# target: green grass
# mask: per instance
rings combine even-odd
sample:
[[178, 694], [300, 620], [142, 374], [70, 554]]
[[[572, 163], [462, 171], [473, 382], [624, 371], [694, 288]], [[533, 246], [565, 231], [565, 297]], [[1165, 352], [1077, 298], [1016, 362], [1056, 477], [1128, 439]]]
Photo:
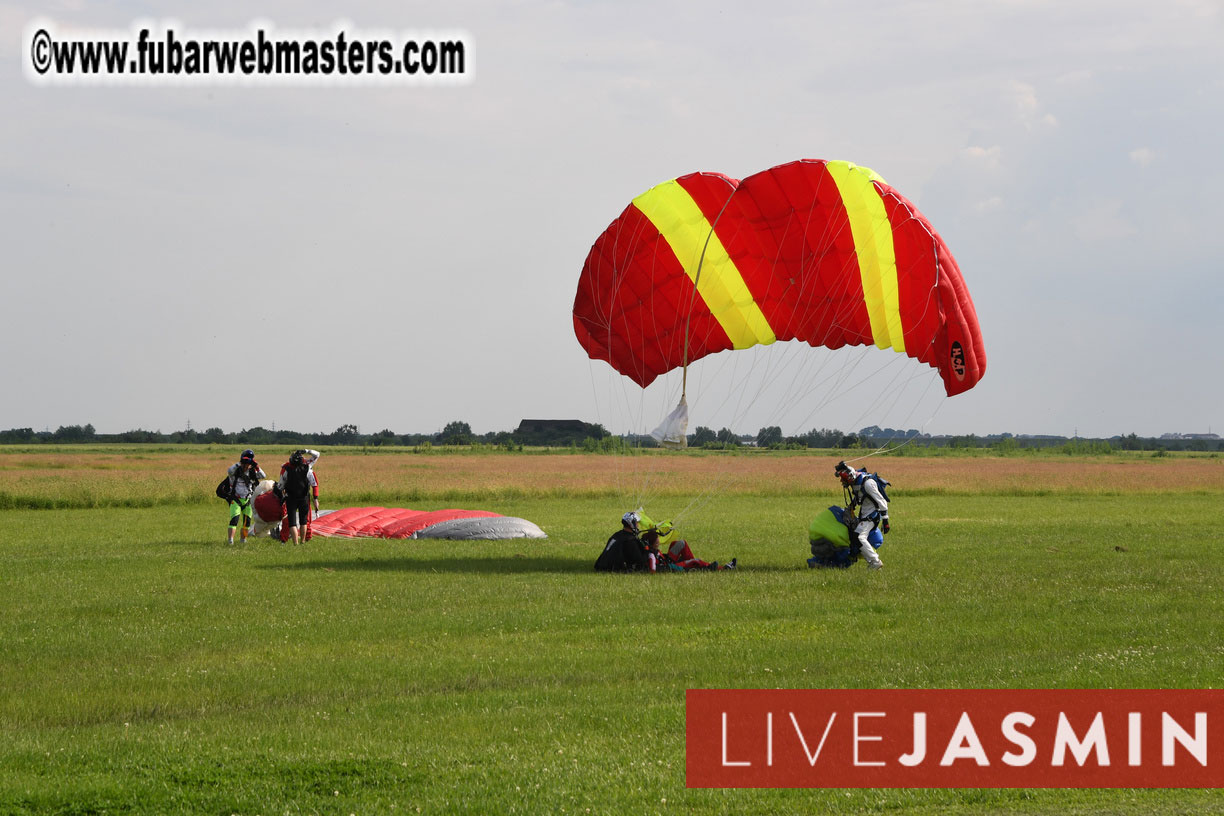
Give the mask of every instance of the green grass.
[[1211, 523], [1224, 509], [1224, 495], [1197, 496], [1189, 509], [1172, 494], [1097, 496], [912, 495], [897, 500], [882, 573], [806, 570], [806, 523], [831, 497], [733, 495], [716, 500], [684, 527], [699, 557], [741, 560], [736, 573], [644, 576], [596, 576], [590, 568], [619, 511], [603, 498], [549, 498], [543, 488], [539, 497], [508, 497], [489, 509], [534, 520], [551, 534], [547, 542], [319, 541], [297, 548], [265, 541], [227, 548], [220, 502], [140, 508], [0, 511], [0, 813], [124, 814], [129, 813], [594, 813], [598, 814], [957, 813], [1183, 814], [1224, 812], [1219, 792], [1181, 790], [687, 790], [684, 785], [684, 692], [686, 688], [1095, 687], [1218, 687], [1224, 675], [1224, 538]]

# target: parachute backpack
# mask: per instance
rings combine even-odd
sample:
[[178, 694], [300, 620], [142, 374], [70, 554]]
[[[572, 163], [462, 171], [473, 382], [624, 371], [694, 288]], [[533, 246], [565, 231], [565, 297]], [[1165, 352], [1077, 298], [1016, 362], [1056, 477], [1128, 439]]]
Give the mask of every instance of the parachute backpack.
[[892, 483], [882, 477], [877, 473], [867, 473], [864, 477], [864, 482], [868, 480], [874, 480], [882, 498], [887, 502], [891, 504], [891, 500], [887, 492], [887, 487]]
[[310, 472], [308, 467], [303, 461], [299, 453], [295, 452], [296, 461], [291, 456], [290, 465], [286, 472], [284, 489], [287, 499], [300, 500], [309, 496], [310, 488], [309, 476]]
[[[887, 504], [892, 502], [887, 493], [887, 487], [892, 484], [877, 473], [868, 473], [864, 470], [860, 471], [847, 465], [844, 461], [840, 461], [835, 467], [835, 473], [841, 480], [846, 499], [846, 506], [850, 508], [855, 507], [858, 503], [855, 498], [853, 490], [854, 485], [861, 479], [864, 483], [868, 480], [874, 481], [881, 496]], [[847, 481], [847, 476], [853, 477]]]

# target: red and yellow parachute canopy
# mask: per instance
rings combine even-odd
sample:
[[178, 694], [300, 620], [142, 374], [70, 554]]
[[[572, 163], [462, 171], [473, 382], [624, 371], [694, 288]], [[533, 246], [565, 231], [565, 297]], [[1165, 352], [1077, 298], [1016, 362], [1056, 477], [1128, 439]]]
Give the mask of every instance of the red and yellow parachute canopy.
[[949, 397], [972, 388], [985, 373], [985, 356], [976, 313], [956, 261], [929, 221], [907, 200], [870, 169], [844, 161], [802, 160], [772, 168], [739, 181], [717, 173], [695, 172], [658, 185], [636, 198], [592, 245], [581, 274], [573, 309], [575, 334], [590, 357], [606, 361], [644, 388], [664, 373], [719, 351], [794, 339], [830, 348], [861, 344], [893, 349], [938, 369]]

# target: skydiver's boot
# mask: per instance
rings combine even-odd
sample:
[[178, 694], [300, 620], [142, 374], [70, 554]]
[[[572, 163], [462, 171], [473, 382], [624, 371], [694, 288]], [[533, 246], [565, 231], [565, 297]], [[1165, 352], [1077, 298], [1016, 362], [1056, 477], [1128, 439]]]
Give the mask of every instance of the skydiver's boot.
[[868, 562], [868, 568], [872, 570], [879, 570], [883, 568], [882, 562], [875, 550], [869, 543], [865, 542], [861, 544], [860, 551], [863, 556]]

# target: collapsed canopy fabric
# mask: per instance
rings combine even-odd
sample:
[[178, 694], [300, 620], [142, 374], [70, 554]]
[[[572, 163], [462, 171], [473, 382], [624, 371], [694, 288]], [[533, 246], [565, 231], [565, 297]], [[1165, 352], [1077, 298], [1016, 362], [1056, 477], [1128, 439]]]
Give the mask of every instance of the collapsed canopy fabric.
[[715, 352], [792, 339], [830, 348], [863, 345], [891, 348], [938, 369], [949, 397], [972, 388], [985, 373], [985, 355], [976, 313], [956, 261], [929, 221], [905, 198], [870, 169], [847, 162], [805, 159], [769, 169], [740, 181], [718, 173], [700, 172], [678, 177], [639, 195], [593, 244], [582, 270], [572, 313], [576, 337], [592, 359], [604, 360], [643, 387], [664, 373]]
[[468, 540], [495, 540], [517, 538], [547, 538], [546, 534], [535, 524], [524, 519], [504, 516], [492, 512], [454, 509], [431, 511], [417, 511], [399, 508], [367, 507], [357, 507], [338, 510], [322, 511], [311, 524], [314, 535], [356, 538], [414, 539], [433, 538]]
[[[853, 546], [858, 547], [857, 541], [852, 545], [848, 529], [843, 521], [844, 508], [836, 506], [832, 506], [818, 514], [809, 524], [809, 541], [814, 542], [825, 541], [837, 548], [849, 548]], [[883, 535], [877, 526], [869, 532], [868, 540], [877, 550], [883, 543]]]

